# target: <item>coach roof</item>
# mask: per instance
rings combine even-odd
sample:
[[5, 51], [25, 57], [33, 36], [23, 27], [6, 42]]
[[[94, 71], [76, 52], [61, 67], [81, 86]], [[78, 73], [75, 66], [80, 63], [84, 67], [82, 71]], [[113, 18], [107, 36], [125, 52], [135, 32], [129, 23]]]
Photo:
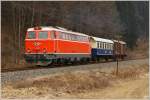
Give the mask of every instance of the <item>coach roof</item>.
[[115, 43], [111, 40], [102, 38], [94, 37], [90, 37], [92, 38], [96, 41], [109, 43]]
[[113, 40], [114, 42], [118, 42], [122, 44], [126, 44], [127, 43], [123, 41]]

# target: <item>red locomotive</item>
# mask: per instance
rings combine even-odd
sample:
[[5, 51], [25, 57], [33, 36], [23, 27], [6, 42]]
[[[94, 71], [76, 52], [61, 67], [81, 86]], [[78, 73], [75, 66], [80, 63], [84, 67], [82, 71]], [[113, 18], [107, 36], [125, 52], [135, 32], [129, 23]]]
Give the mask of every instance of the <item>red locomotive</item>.
[[83, 61], [89, 59], [91, 56], [91, 48], [89, 40], [89, 36], [81, 33], [75, 32], [70, 31], [60, 27], [37, 27], [33, 28], [30, 28], [27, 30], [25, 42], [25, 57], [26, 61], [30, 63], [34, 63], [42, 65], [42, 64], [46, 65], [50, 64], [54, 62], [66, 62], [70, 61], [72, 62], [76, 61], [83, 60]]

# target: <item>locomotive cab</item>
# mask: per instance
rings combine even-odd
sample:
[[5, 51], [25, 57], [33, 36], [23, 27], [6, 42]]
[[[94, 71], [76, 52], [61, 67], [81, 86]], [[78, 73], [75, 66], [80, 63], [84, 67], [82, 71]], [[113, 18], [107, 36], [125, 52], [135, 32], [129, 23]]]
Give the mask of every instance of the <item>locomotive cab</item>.
[[55, 52], [54, 41], [54, 40], [56, 37], [55, 31], [51, 30], [46, 29], [48, 28], [34, 27], [36, 28], [29, 28], [27, 31], [25, 41], [25, 58], [27, 62], [32, 63], [44, 63], [51, 62], [50, 60], [52, 59], [48, 59], [50, 55], [51, 54]]

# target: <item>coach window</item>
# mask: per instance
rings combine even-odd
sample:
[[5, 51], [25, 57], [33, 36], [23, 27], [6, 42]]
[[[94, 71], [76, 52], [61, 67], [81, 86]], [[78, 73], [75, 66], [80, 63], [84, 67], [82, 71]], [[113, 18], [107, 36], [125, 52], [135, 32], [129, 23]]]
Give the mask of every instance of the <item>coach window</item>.
[[113, 44], [110, 44], [110, 50], [112, 50], [112, 49], [111, 45]]
[[108, 43], [106, 43], [106, 49], [108, 49]]
[[46, 32], [42, 31], [44, 32], [40, 31], [38, 34], [38, 38], [41, 39], [47, 39], [48, 37], [48, 32], [44, 31]]
[[103, 50], [105, 48], [104, 45], [104, 41], [103, 44]]
[[103, 49], [105, 49], [105, 44], [103, 42]]
[[103, 42], [101, 42], [101, 47], [103, 50]]
[[101, 42], [99, 42], [99, 48], [101, 48]]
[[113, 44], [111, 44], [111, 50], [113, 50]]
[[99, 42], [99, 48], [101, 48], [101, 42]]
[[107, 49], [109, 49], [109, 42], [107, 45]]
[[110, 42], [108, 45], [108, 49], [110, 49]]
[[103, 42], [101, 42], [101, 47], [103, 50]]
[[97, 41], [97, 49], [99, 45], [99, 44]]
[[112, 44], [110, 44], [110, 50], [112, 50]]
[[112, 44], [110, 44], [110, 50], [112, 50], [112, 46], [111, 48]]
[[29, 31], [27, 34], [27, 38], [30, 39], [35, 39], [36, 37], [36, 33], [32, 31]]
[[105, 49], [105, 43], [103, 43], [103, 49]]

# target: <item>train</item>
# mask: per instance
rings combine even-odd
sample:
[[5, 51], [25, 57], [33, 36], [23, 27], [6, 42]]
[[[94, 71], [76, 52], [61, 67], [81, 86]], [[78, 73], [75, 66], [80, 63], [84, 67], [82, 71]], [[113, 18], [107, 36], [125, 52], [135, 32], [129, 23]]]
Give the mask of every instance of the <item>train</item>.
[[69, 30], [68, 29], [56, 26], [35, 26], [37, 27], [28, 28], [26, 33], [25, 42], [25, 50], [24, 57], [26, 62], [29, 63], [33, 63], [37, 65], [49, 65], [55, 63], [70, 63], [81, 62], [98, 61], [102, 59], [108, 60], [109, 59], [115, 60], [119, 58], [120, 59], [124, 59], [126, 55], [126, 42], [123, 41], [106, 39], [92, 36], [82, 33]]

